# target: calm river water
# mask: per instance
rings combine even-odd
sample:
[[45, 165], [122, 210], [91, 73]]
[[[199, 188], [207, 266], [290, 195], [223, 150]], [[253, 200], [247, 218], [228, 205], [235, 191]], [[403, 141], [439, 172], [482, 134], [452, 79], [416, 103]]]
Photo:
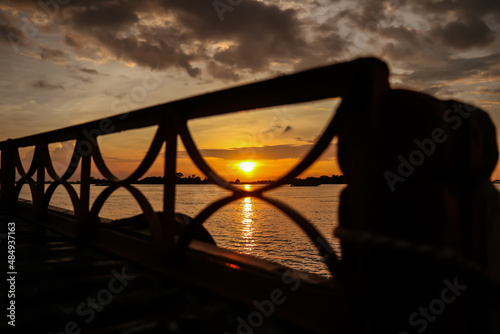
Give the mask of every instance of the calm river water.
[[[301, 230], [293, 221], [269, 204], [254, 198], [247, 197], [224, 206], [207, 220], [204, 225], [212, 235], [219, 246], [243, 253], [252, 255], [302, 270], [326, 276], [330, 275], [313, 245]], [[306, 217], [323, 235], [337, 252], [341, 252], [338, 240], [332, 236], [333, 229], [338, 223], [338, 209], [340, 192], [346, 185], [321, 185], [317, 187], [298, 187], [282, 186], [267, 193], [271, 197], [278, 199], [286, 203]], [[221, 197], [227, 196], [231, 193], [215, 185], [177, 185], [176, 204], [176, 211], [194, 217], [210, 203]], [[125, 189], [120, 188], [111, 195], [101, 211], [100, 216], [112, 219], [124, 218], [136, 215], [142, 212], [134, 198]], [[156, 211], [162, 211], [162, 185], [135, 185], [147, 198]], [[69, 197], [63, 187], [58, 187], [51, 201], [51, 205], [72, 210]], [[105, 187], [91, 186], [91, 204]], [[24, 186], [19, 197], [31, 200], [28, 186]], [[256, 185], [240, 185], [248, 190]], [[73, 185], [78, 193], [80, 185]], [[495, 184], [496, 188], [500, 190], [500, 184]]]
[[[269, 204], [254, 198], [247, 197], [229, 204], [222, 208], [209, 218], [204, 225], [212, 235], [219, 246], [287, 265], [293, 268], [328, 276], [328, 272], [313, 245], [298, 226], [293, 221]], [[339, 250], [338, 242], [332, 235], [333, 228], [337, 225], [339, 196], [345, 185], [321, 185], [317, 187], [298, 187], [282, 186], [266, 194], [271, 197], [281, 200], [297, 210], [315, 226], [331, 244], [334, 249]], [[176, 211], [193, 217], [209, 204], [218, 199], [231, 193], [215, 185], [177, 185]], [[133, 216], [142, 212], [138, 204], [126, 189], [120, 188], [111, 195], [101, 211], [100, 217], [115, 219]], [[162, 185], [135, 185], [148, 199], [156, 211], [162, 211]], [[69, 197], [63, 187], [58, 187], [51, 201], [50, 205], [73, 210]], [[91, 185], [91, 204], [105, 187]], [[20, 197], [31, 200], [28, 186], [24, 186]], [[240, 185], [248, 190], [256, 185]], [[80, 185], [73, 185], [78, 193]]]

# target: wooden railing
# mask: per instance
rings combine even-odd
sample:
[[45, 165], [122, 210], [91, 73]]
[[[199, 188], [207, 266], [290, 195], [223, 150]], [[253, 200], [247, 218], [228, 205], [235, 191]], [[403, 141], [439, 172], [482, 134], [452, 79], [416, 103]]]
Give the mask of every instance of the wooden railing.
[[[307, 235], [325, 261], [333, 277], [338, 273], [338, 260], [330, 245], [311, 223], [299, 213], [284, 203], [266, 196], [268, 191], [292, 180], [309, 167], [323, 153], [339, 130], [343, 115], [341, 105], [315, 145], [297, 165], [274, 183], [252, 191], [246, 191], [230, 184], [217, 174], [206, 162], [195, 145], [187, 125], [188, 120], [204, 117], [260, 108], [346, 96], [367, 99], [366, 107], [370, 107], [371, 77], [381, 62], [375, 59], [360, 59], [352, 62], [337, 64], [290, 75], [163, 104], [83, 124], [25, 137], [1, 142], [1, 211], [16, 215], [16, 207], [21, 189], [26, 182], [30, 187], [33, 199], [32, 209], [37, 220], [44, 220], [48, 211], [50, 200], [57, 187], [62, 186], [68, 193], [74, 209], [74, 216], [69, 218], [65, 227], [71, 235], [80, 238], [90, 238], [99, 227], [99, 212], [111, 194], [120, 187], [127, 189], [139, 204], [148, 223], [154, 245], [163, 252], [180, 254], [188, 247], [194, 231], [202, 225], [210, 215], [225, 205], [240, 198], [251, 196], [264, 200], [288, 215]], [[175, 211], [176, 166], [178, 137], [181, 140], [192, 160], [208, 179], [233, 193], [209, 205], [197, 215], [180, 238], [174, 237], [173, 226]], [[101, 135], [157, 125], [158, 128], [147, 154], [137, 169], [127, 178], [119, 179], [108, 168], [102, 156], [97, 139]], [[142, 177], [158, 156], [164, 142], [166, 146], [163, 192], [163, 214], [161, 221], [144, 195], [132, 183]], [[76, 140], [70, 165], [63, 175], [57, 175], [49, 153], [48, 144]], [[90, 207], [91, 158], [99, 172], [112, 184], [104, 189]], [[19, 148], [36, 146], [30, 169], [26, 171], [21, 163]], [[75, 173], [80, 165], [80, 190], [79, 194], [68, 181]], [[364, 80], [367, 91], [359, 91], [359, 79]], [[45, 189], [46, 175], [54, 181]], [[16, 182], [16, 169], [22, 178]]]

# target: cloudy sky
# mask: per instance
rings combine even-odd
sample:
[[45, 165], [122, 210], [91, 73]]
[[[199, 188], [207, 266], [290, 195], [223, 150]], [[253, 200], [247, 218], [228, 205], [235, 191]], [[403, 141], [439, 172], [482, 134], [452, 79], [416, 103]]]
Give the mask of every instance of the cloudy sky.
[[[112, 115], [122, 112], [295, 71], [365, 56], [377, 56], [390, 64], [392, 85], [426, 92], [444, 99], [454, 98], [485, 108], [498, 127], [500, 123], [500, 40], [496, 37], [500, 27], [500, 0], [345, 1], [341, 0], [284, 1], [280, 0], [151, 0], [139, 1], [117, 0], [1, 0], [0, 5], [0, 86], [1, 140], [33, 134]], [[332, 100], [309, 104], [193, 122], [190, 126], [196, 141], [211, 164], [226, 178], [276, 178], [281, 171], [276, 166], [291, 167], [309, 147], [326, 123], [338, 101]], [[103, 150], [113, 170], [122, 176], [139, 163], [153, 135], [153, 130], [133, 131], [125, 136], [114, 135], [102, 138]], [[335, 144], [310, 171], [310, 175], [337, 174]], [[260, 160], [260, 172], [239, 176], [233, 165], [247, 157]], [[72, 149], [72, 142], [50, 146], [55, 159], [64, 165]], [[197, 173], [181, 151], [178, 170], [188, 174]], [[161, 168], [159, 164], [150, 172], [159, 176]], [[494, 177], [500, 179], [498, 168]]]

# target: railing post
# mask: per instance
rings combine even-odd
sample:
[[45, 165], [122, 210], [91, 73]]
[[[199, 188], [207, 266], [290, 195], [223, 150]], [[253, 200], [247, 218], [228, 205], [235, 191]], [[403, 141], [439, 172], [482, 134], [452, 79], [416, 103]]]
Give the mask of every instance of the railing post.
[[33, 157], [34, 162], [37, 167], [37, 175], [35, 193], [33, 197], [33, 202], [35, 209], [36, 214], [38, 218], [42, 218], [44, 214], [43, 201], [45, 190], [45, 167], [42, 155], [41, 149], [42, 149], [41, 145], [48, 145], [39, 141], [38, 141], [35, 147], [35, 151]]
[[77, 223], [77, 234], [81, 237], [87, 235], [87, 229], [89, 225], [88, 219], [90, 202], [90, 187], [91, 165], [91, 154], [82, 155], [81, 167], [80, 188], [80, 198], [79, 202], [77, 215], [76, 219]]
[[12, 144], [10, 139], [5, 142], [1, 152], [1, 189], [0, 212], [3, 213], [12, 213], [14, 210], [15, 201], [14, 200], [15, 178], [15, 172], [16, 172], [14, 155], [15, 149]]
[[164, 245], [164, 251], [172, 248], [174, 244], [174, 232], [175, 210], [176, 175], [177, 144], [177, 140], [178, 135], [174, 117], [169, 118], [169, 122], [164, 122], [159, 126], [164, 126], [166, 131], [165, 137], [166, 139], [166, 147], [164, 165], [164, 182], [163, 213], [162, 226], [162, 238]]

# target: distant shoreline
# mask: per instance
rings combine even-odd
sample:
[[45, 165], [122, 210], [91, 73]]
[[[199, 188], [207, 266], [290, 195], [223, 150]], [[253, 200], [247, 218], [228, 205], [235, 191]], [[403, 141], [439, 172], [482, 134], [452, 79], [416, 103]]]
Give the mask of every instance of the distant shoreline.
[[[311, 184], [311, 185], [330, 184], [346, 184], [344, 177], [341, 175], [331, 175], [333, 176], [309, 177], [303, 179], [299, 178], [295, 178], [292, 182], [288, 182], [284, 184], [306, 185]], [[177, 177], [176, 184], [216, 184], [210, 181], [206, 178], [204, 179], [193, 175], [188, 177]], [[132, 184], [163, 184], [164, 180], [163, 177], [155, 176], [153, 177], [147, 177], [131, 183]], [[257, 185], [261, 184], [264, 185], [276, 182], [272, 180], [244, 181], [237, 179], [234, 181], [230, 181], [227, 183], [236, 185], [241, 184]], [[105, 179], [91, 178], [90, 183], [96, 185], [110, 185], [109, 181]], [[80, 181], [69, 181], [70, 184], [80, 184]], [[49, 184], [54, 183], [54, 181], [47, 181], [44, 183]]]
[[[299, 178], [295, 178], [293, 182], [283, 183], [287, 185], [293, 184], [310, 183], [313, 185], [330, 184], [347, 184], [347, 183], [342, 175], [333, 175], [330, 177], [326, 176], [316, 177], [308, 177], [304, 179]], [[206, 178], [202, 180], [198, 177], [188, 177], [186, 178], [177, 178], [176, 184], [217, 184], [209, 181]], [[227, 183], [237, 185], [239, 184], [244, 185], [246, 184], [251, 185], [265, 185], [273, 183], [277, 181], [269, 180], [247, 181], [234, 180]], [[163, 177], [147, 177], [146, 178], [130, 183], [132, 184], [163, 184]], [[104, 179], [91, 179], [90, 184], [97, 185], [109, 185], [110, 183]], [[80, 181], [69, 181], [68, 184], [80, 184]], [[500, 184], [500, 180], [492, 180], [492, 184]], [[51, 184], [55, 181], [46, 181], [45, 184]]]

